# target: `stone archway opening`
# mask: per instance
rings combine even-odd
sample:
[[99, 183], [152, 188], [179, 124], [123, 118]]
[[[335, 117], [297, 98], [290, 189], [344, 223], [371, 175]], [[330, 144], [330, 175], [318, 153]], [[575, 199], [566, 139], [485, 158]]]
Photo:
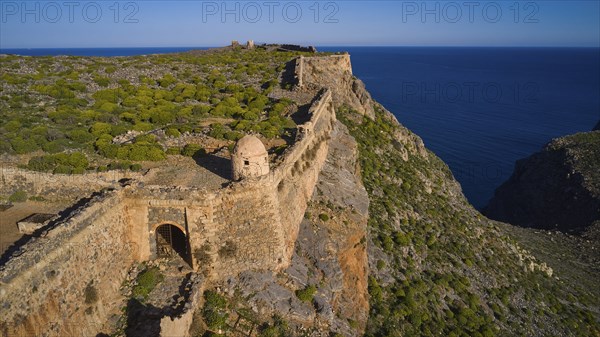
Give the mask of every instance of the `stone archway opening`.
[[156, 237], [156, 250], [158, 258], [171, 258], [179, 256], [180, 257], [191, 266], [191, 257], [188, 239], [184, 232], [177, 226], [170, 224], [164, 224], [157, 227], [155, 231]]

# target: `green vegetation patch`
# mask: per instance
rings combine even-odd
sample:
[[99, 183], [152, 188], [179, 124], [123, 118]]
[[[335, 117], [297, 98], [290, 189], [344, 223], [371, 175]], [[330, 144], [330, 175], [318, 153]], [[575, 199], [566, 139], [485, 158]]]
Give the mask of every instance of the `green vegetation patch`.
[[25, 191], [21, 190], [17, 190], [17, 191], [10, 195], [8, 199], [9, 202], [25, 202], [27, 199], [27, 194]]
[[223, 296], [214, 291], [209, 290], [204, 292], [204, 297], [205, 301], [204, 306], [202, 310], [202, 316], [208, 328], [214, 331], [223, 330], [226, 328], [227, 320], [229, 316], [227, 309], [227, 299]]
[[[268, 97], [279, 84], [278, 78], [286, 62], [303, 53], [295, 52], [271, 52], [257, 48], [253, 50], [229, 50], [207, 53], [188, 53], [111, 58], [93, 57], [58, 58], [54, 57], [7, 57], [0, 59], [0, 66], [3, 70], [0, 80], [0, 152], [19, 155], [40, 151], [50, 154], [74, 151], [83, 152], [97, 166], [103, 158], [136, 161], [158, 161], [166, 158], [166, 149], [158, 142], [113, 143], [113, 138], [129, 131], [149, 132], [163, 129], [167, 137], [178, 137], [187, 132], [203, 132], [202, 128], [192, 127], [214, 117], [228, 121], [211, 126], [210, 134], [213, 138], [235, 141], [248, 133], [258, 133], [267, 138], [287, 137], [296, 126], [288, 114], [292, 101], [285, 98], [279, 99]], [[51, 162], [33, 163], [39, 171], [43, 165], [48, 172], [57, 169]], [[58, 172], [81, 171], [74, 167], [66, 168], [61, 166]], [[153, 69], [150, 76], [145, 75], [148, 69]], [[29, 69], [35, 69], [35, 74], [29, 74]]]
[[317, 290], [316, 286], [312, 285], [309, 285], [303, 289], [297, 290], [295, 291], [296, 295], [301, 301], [306, 302], [312, 302], [312, 301]]
[[157, 267], [152, 267], [146, 269], [139, 274], [136, 280], [137, 284], [133, 287], [132, 292], [133, 297], [142, 300], [146, 300], [151, 291], [165, 278]]
[[85, 172], [88, 167], [89, 162], [85, 154], [78, 152], [74, 152], [72, 153], [62, 153], [39, 156], [34, 157], [29, 160], [27, 167], [29, 169], [37, 171], [52, 171], [53, 173], [74, 174], [80, 174]]

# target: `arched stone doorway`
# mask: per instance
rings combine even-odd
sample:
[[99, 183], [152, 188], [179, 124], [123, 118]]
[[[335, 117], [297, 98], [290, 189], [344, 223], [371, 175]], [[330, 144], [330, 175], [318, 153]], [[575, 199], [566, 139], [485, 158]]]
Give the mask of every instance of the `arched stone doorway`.
[[162, 224], [156, 227], [155, 231], [156, 243], [156, 256], [159, 258], [169, 258], [179, 256], [191, 266], [191, 257], [189, 243], [188, 239], [184, 231], [178, 226], [167, 223], [166, 224]]

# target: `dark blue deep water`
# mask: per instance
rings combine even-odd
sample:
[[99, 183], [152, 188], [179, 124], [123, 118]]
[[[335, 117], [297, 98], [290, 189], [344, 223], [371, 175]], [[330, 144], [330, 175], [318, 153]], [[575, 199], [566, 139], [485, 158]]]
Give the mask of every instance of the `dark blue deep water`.
[[409, 47], [388, 48], [354, 47], [346, 48], [319, 48], [328, 51], [346, 50], [350, 52], [355, 75], [364, 81], [372, 96], [395, 115], [401, 123], [423, 138], [425, 144], [449, 165], [471, 203], [480, 209], [492, 197], [495, 189], [511, 175], [515, 161], [538, 151], [553, 138], [582, 131], [590, 131], [600, 119], [600, 49], [506, 48], [431, 48]]
[[[364, 81], [374, 98], [397, 116], [399, 121], [424, 139], [425, 144], [447, 163], [462, 186], [467, 197], [477, 208], [485, 205], [497, 187], [509, 177], [517, 160], [538, 151], [553, 138], [578, 132], [591, 130], [600, 118], [600, 49], [557, 48], [501, 48], [369, 47], [321, 47], [322, 51], [350, 51], [355, 75]], [[35, 49], [1, 49], [0, 53], [31, 55], [122, 56], [177, 52], [200, 48], [183, 47], [171, 48], [151, 48]]]

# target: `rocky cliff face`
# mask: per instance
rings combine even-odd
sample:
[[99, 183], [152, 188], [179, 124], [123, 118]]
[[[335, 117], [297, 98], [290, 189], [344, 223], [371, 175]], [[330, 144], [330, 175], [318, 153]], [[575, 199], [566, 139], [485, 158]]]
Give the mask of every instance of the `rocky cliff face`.
[[540, 152], [516, 163], [514, 173], [507, 182], [500, 186], [484, 212], [490, 218], [521, 226], [566, 231], [584, 229], [600, 218], [600, 155], [600, 130], [558, 138], [552, 141]]
[[299, 80], [299, 85], [315, 88], [327, 87], [331, 89], [333, 93], [333, 98], [336, 108], [346, 104], [362, 114], [372, 117], [374, 117], [373, 102], [362, 81], [352, 75], [352, 68], [350, 60], [350, 55], [346, 54], [334, 55], [327, 57], [302, 57], [296, 63], [296, 75]]
[[[320, 244], [335, 236], [334, 242], [348, 242], [360, 232], [343, 232], [339, 228], [354, 228], [343, 221], [344, 226], [339, 227], [322, 220], [333, 214], [335, 218], [342, 217], [323, 208], [321, 201], [331, 199], [336, 187], [324, 188], [321, 183], [307, 217], [297, 242], [298, 251], [294, 264], [298, 270], [305, 270], [300, 257], [308, 257], [317, 267], [301, 273], [289, 270], [289, 275], [299, 275], [300, 284], [324, 283], [312, 302], [317, 311], [306, 310], [305, 317], [316, 317], [311, 326], [317, 328], [337, 302], [326, 289], [334, 289], [341, 294], [358, 293], [355, 297], [345, 297], [346, 313], [333, 315], [347, 319], [329, 320], [330, 331], [352, 336], [361, 334], [364, 320], [358, 319], [367, 305], [362, 305], [361, 282], [346, 282], [344, 287], [331, 287], [339, 281], [334, 257], [343, 255], [352, 257], [347, 264], [337, 260], [347, 278], [347, 270], [354, 270], [358, 280], [364, 279], [361, 270], [362, 242], [366, 242], [368, 261], [368, 301], [369, 315], [364, 336], [441, 335], [450, 336], [471, 335], [483, 336], [504, 335], [549, 336], [600, 335], [598, 310], [600, 306], [593, 292], [580, 288], [575, 278], [560, 279], [568, 270], [562, 269], [558, 277], [548, 262], [540, 260], [514, 240], [516, 233], [511, 226], [494, 222], [481, 216], [467, 201], [448, 167], [424, 146], [420, 138], [401, 125], [391, 113], [371, 99], [363, 85], [352, 77], [348, 62], [342, 58], [335, 61], [319, 60], [304, 68], [303, 83], [307, 86], [326, 83], [332, 85], [339, 120], [348, 127], [349, 133], [358, 143], [358, 160], [360, 167], [355, 176], [360, 178], [367, 191], [369, 206], [367, 236], [351, 250], [341, 250], [339, 244], [325, 254], [305, 252], [319, 251]], [[336, 199], [348, 199], [350, 189], [338, 188]], [[328, 330], [319, 329], [321, 336]], [[278, 336], [299, 335], [287, 333]], [[335, 175], [348, 171], [338, 170]], [[327, 176], [323, 171], [320, 180]], [[314, 224], [309, 231], [308, 223]]]

